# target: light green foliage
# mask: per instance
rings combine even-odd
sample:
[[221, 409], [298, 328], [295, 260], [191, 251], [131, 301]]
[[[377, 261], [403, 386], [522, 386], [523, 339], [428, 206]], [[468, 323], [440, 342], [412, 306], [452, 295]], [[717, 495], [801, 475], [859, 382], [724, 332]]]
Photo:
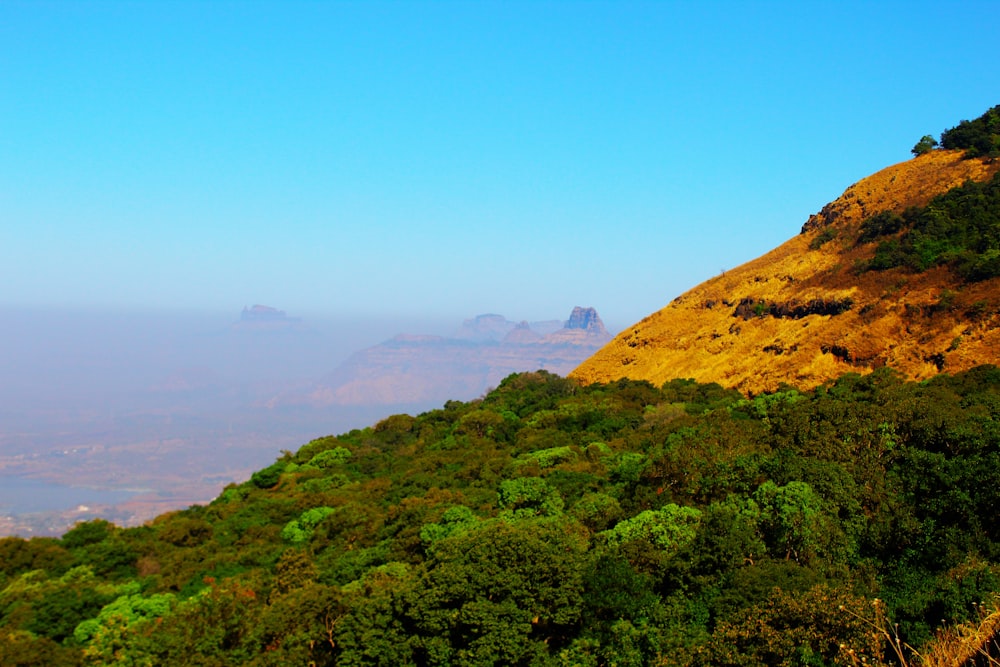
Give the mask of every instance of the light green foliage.
[[742, 411], [757, 419], [768, 420], [769, 416], [778, 408], [793, 404], [804, 397], [796, 390], [792, 389], [757, 396], [752, 399], [742, 399], [735, 404], [732, 409]]
[[243, 502], [249, 496], [249, 488], [243, 485], [228, 485], [222, 492], [214, 502], [221, 503], [236, 503]]
[[395, 582], [405, 581], [413, 575], [413, 569], [409, 564], [398, 562], [390, 562], [370, 569], [360, 578], [342, 586], [341, 590], [346, 593], [358, 593], [363, 594], [365, 590], [374, 586], [381, 586], [390, 585]]
[[[127, 645], [129, 632], [139, 623], [166, 616], [170, 613], [175, 600], [173, 594], [157, 594], [147, 597], [136, 593], [121, 596], [103, 607], [97, 617], [81, 622], [76, 628], [73, 634], [76, 641], [85, 645], [84, 654], [88, 664], [122, 667], [137, 664], [123, 653], [123, 647]], [[153, 664], [149, 660], [138, 664]]]
[[768, 480], [758, 488], [753, 497], [761, 509], [761, 523], [773, 546], [781, 556], [805, 563], [828, 545], [830, 526], [826, 516], [822, 512], [823, 502], [808, 483], [793, 481], [781, 487]]
[[322, 469], [328, 469], [345, 463], [351, 459], [352, 455], [351, 451], [341, 446], [337, 446], [332, 449], [325, 450], [315, 455], [307, 464]]
[[461, 506], [455, 506], [445, 511], [438, 522], [425, 525], [420, 532], [420, 537], [425, 545], [430, 545], [438, 540], [468, 529], [476, 524], [479, 520], [469, 507]]
[[325, 475], [314, 479], [308, 479], [301, 483], [302, 488], [309, 493], [322, 493], [343, 487], [351, 482], [346, 475], [334, 473]]
[[640, 480], [641, 476], [649, 464], [647, 457], [641, 453], [635, 452], [625, 452], [618, 457], [617, 463], [611, 472], [611, 479], [616, 482], [627, 484], [636, 484]]
[[611, 529], [600, 533], [610, 545], [620, 545], [629, 542], [642, 540], [665, 552], [675, 553], [695, 539], [702, 512], [694, 507], [682, 507], [672, 503], [659, 510], [646, 510], [631, 518], [621, 521]]
[[537, 516], [557, 516], [561, 514], [564, 506], [564, 502], [560, 494], [542, 478], [536, 477], [525, 477], [511, 480], [506, 480], [501, 483], [498, 495], [498, 505], [502, 509], [501, 516], [514, 519], [530, 518]]
[[593, 461], [599, 461], [612, 454], [612, 450], [605, 442], [596, 441], [588, 444], [585, 451], [588, 460]]
[[286, 541], [294, 544], [306, 542], [310, 539], [316, 526], [325, 518], [337, 510], [331, 507], [317, 507], [305, 511], [296, 519], [289, 521], [284, 527], [281, 532], [281, 537]]
[[522, 455], [514, 464], [520, 466], [536, 464], [540, 469], [550, 468], [563, 463], [572, 463], [576, 461], [578, 457], [577, 453], [574, 448], [567, 446], [563, 446], [539, 450]]

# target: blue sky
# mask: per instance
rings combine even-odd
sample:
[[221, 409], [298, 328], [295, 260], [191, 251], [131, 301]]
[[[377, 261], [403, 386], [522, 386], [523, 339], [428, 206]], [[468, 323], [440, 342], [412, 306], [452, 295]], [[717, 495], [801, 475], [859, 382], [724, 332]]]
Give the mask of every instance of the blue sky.
[[565, 318], [574, 305], [594, 305], [609, 324], [624, 328], [708, 277], [758, 256], [797, 233], [805, 219], [859, 178], [909, 157], [912, 144], [1000, 103], [1000, 76], [992, 27], [1000, 21], [997, 2], [87, 2], [3, 1], [0, 16], [0, 305], [239, 311], [245, 304], [264, 303], [301, 315], [463, 317], [494, 311], [515, 319]]

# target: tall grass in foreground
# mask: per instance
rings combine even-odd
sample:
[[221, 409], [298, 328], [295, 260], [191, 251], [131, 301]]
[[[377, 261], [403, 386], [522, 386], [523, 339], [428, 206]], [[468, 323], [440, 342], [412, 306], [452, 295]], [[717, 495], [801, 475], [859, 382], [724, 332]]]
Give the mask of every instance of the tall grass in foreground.
[[1000, 667], [1000, 598], [996, 598], [991, 605], [977, 604], [978, 620], [944, 627], [937, 632], [935, 638], [919, 652], [901, 640], [898, 633], [898, 625], [891, 622], [888, 616], [885, 603], [878, 599], [872, 601], [873, 618], [865, 618], [842, 606], [841, 610], [858, 618], [870, 626], [873, 632], [887, 643], [890, 649], [886, 654], [892, 656], [888, 661], [881, 658], [866, 656], [845, 645], [841, 645], [841, 655], [845, 657], [847, 664], [858, 665], [913, 667]]

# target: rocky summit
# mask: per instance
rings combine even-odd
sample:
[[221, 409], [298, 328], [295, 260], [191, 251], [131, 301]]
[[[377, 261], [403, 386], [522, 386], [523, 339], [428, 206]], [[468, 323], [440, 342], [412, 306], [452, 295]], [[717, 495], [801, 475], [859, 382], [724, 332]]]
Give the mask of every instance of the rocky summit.
[[[1000, 159], [985, 157], [970, 158], [963, 150], [933, 150], [860, 180], [806, 221], [799, 234], [765, 255], [704, 282], [624, 331], [570, 374], [583, 382], [607, 382], [621, 378], [642, 379], [658, 384], [677, 378], [692, 378], [753, 394], [775, 390], [784, 383], [807, 389], [852, 371], [862, 373], [887, 365], [911, 379], [924, 379], [941, 372], [953, 373], [984, 363], [997, 363], [1000, 352], [1000, 280], [990, 271], [973, 269], [998, 262], [990, 248], [966, 261], [963, 253], [948, 254], [935, 247], [948, 243], [947, 230], [934, 230], [936, 213], [948, 207], [938, 199], [950, 192], [953, 200], [971, 197], [958, 190], [968, 183], [989, 184], [1000, 170]], [[968, 215], [996, 217], [996, 209], [976, 204], [987, 212]], [[919, 223], [925, 225], [913, 232], [906, 226]]]

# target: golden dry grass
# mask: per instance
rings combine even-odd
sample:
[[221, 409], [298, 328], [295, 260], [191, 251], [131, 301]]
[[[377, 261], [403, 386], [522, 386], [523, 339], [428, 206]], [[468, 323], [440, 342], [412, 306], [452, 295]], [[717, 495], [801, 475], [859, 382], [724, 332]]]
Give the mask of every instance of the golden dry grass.
[[991, 611], [984, 610], [979, 622], [950, 627], [940, 632], [932, 643], [924, 649], [919, 658], [921, 667], [987, 667], [1000, 666], [1000, 611], [995, 608]]
[[[956, 372], [984, 363], [997, 363], [1000, 350], [1000, 279], [962, 287], [944, 268], [915, 275], [899, 270], [857, 273], [853, 266], [872, 249], [853, 245], [859, 223], [876, 212], [926, 204], [932, 197], [968, 180], [985, 181], [1000, 169], [1000, 162], [965, 160], [956, 151], [936, 151], [885, 169], [849, 187], [843, 195], [807, 221], [804, 231], [769, 253], [696, 286], [659, 311], [628, 328], [570, 374], [584, 382], [608, 382], [624, 377], [647, 380], [658, 385], [673, 378], [692, 378], [700, 382], [714, 382], [749, 393], [771, 392], [783, 383], [809, 389], [850, 371], [865, 372], [887, 364], [912, 379], [924, 379], [941, 371]], [[735, 306], [745, 299], [784, 304], [804, 304], [816, 299], [841, 300], [850, 298], [852, 309], [840, 315], [808, 315], [799, 319], [767, 317], [734, 317]], [[815, 250], [809, 244], [825, 230], [834, 230], [838, 235]]]

